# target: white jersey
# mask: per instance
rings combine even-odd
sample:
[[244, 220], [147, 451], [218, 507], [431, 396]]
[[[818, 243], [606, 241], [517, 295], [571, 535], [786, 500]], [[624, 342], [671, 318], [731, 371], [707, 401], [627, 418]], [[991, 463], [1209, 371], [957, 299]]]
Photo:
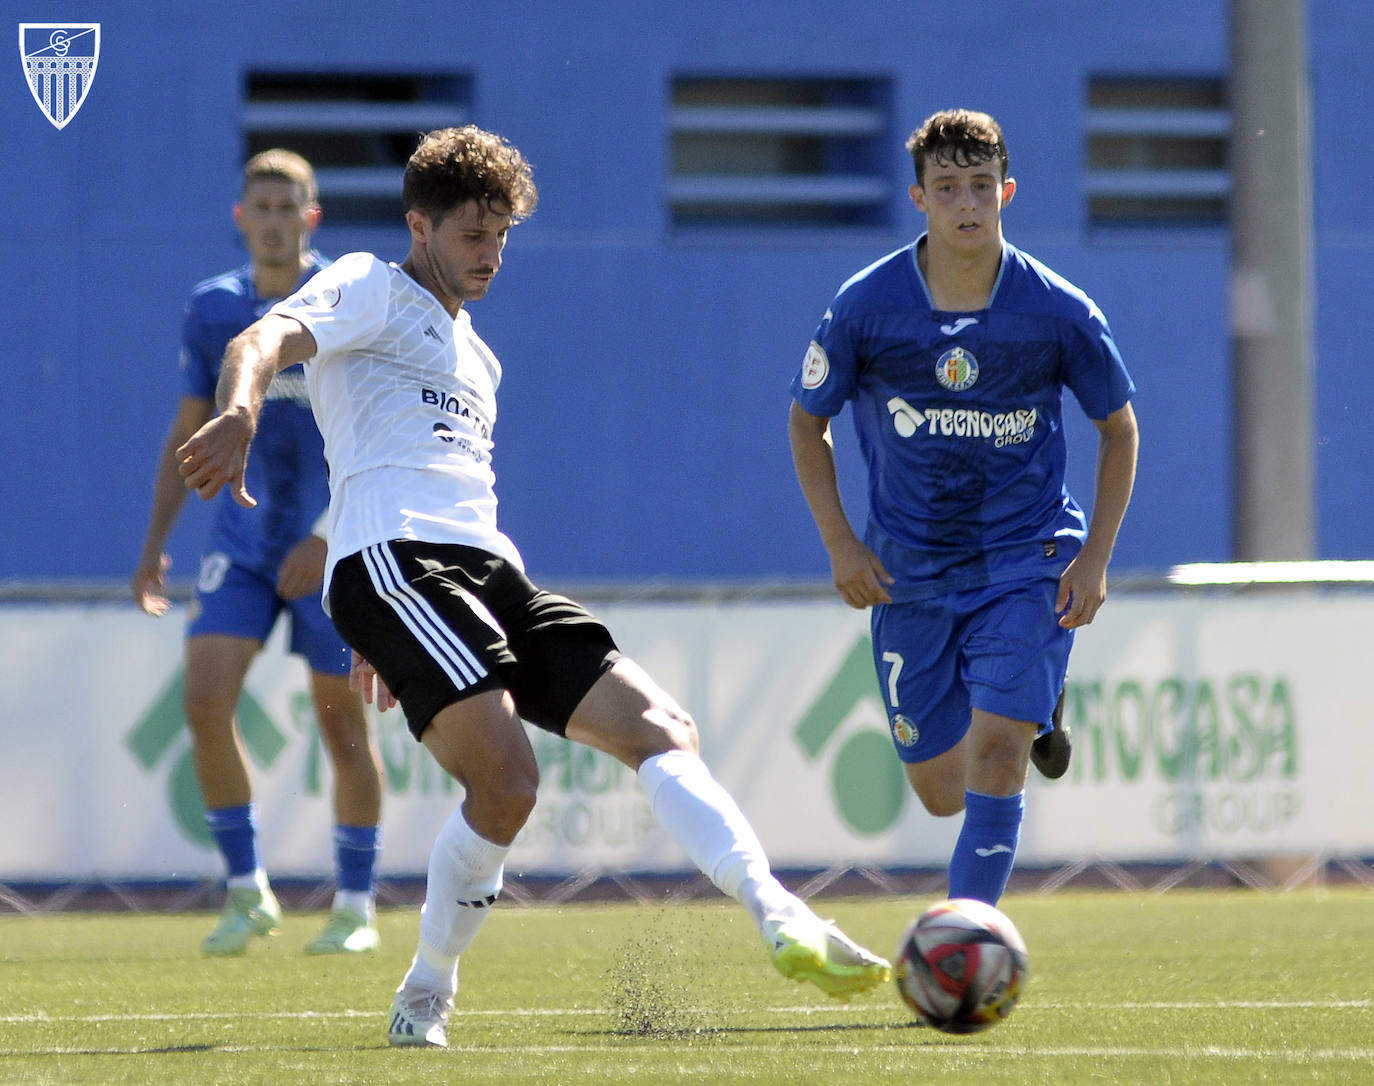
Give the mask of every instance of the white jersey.
[[516, 546], [497, 528], [491, 436], [496, 416], [495, 392], [501, 376], [500, 363], [473, 330], [466, 309], [452, 319], [436, 298], [398, 267], [367, 253], [352, 253], [315, 275], [295, 294], [270, 309], [297, 320], [314, 336], [318, 350], [305, 366], [310, 402], [324, 441], [331, 487], [325, 593], [336, 562], [370, 545], [400, 539], [455, 543], [479, 548], [524, 567]]

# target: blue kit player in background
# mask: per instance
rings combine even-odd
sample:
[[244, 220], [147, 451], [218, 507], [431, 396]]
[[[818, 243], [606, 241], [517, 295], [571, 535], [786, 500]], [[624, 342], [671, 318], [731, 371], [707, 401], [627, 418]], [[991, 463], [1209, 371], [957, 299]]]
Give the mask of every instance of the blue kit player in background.
[[[227, 898], [219, 923], [201, 945], [207, 955], [241, 954], [253, 936], [275, 934], [282, 914], [258, 858], [250, 777], [234, 718], [249, 666], [283, 611], [290, 615], [290, 652], [306, 657], [320, 730], [335, 771], [334, 816], [337, 889], [325, 930], [305, 948], [309, 953], [349, 953], [376, 949], [374, 875], [379, 844], [381, 771], [360, 695], [349, 689], [350, 651], [322, 609], [320, 595], [326, 550], [323, 524], [329, 498], [323, 443], [311, 411], [300, 366], [277, 376], [263, 411], [272, 415], [247, 470], [260, 501], [256, 509], [243, 508], [226, 495], [216, 507], [192, 602], [185, 651], [184, 709], [192, 738], [194, 763], [209, 826], [227, 866]], [[242, 197], [233, 212], [251, 262], [196, 286], [185, 312], [181, 351], [182, 397], [158, 459], [149, 525], [131, 586], [134, 599], [149, 615], [165, 614], [166, 542], [186, 498], [173, 452], [214, 414], [214, 397], [222, 356], [228, 341], [328, 263], [309, 247], [309, 236], [320, 220], [314, 173], [308, 161], [289, 151], [271, 150], [252, 157], [244, 168]]]
[[[1131, 382], [1101, 311], [1082, 291], [1002, 238], [1001, 214], [1015, 192], [1001, 128], [985, 113], [951, 109], [932, 116], [907, 140], [917, 174], [910, 197], [927, 218], [927, 233], [858, 273], [843, 285], [824, 316], [793, 385], [789, 433], [798, 479], [829, 556], [834, 584], [850, 607], [870, 608], [874, 658], [896, 751], [923, 806], [934, 816], [965, 815], [949, 869], [949, 895], [997, 903], [1010, 875], [1021, 830], [1024, 788], [1033, 741], [1048, 725], [1061, 694], [1075, 629], [1090, 623], [1106, 597], [1106, 570], [1134, 485], [1138, 441]], [[869, 519], [863, 540], [851, 528], [839, 496], [830, 421], [849, 403], [867, 466]], [[1090, 521], [1065, 488], [1066, 449], [1061, 412], [1066, 388], [1099, 430], [1095, 490]]]

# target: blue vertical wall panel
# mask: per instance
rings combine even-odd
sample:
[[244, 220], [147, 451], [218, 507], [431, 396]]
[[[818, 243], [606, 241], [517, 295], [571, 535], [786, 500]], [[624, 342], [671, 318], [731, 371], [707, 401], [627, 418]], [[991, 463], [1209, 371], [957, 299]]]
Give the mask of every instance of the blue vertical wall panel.
[[[852, 272], [913, 237], [921, 222], [905, 195], [912, 176], [901, 141], [929, 111], [958, 103], [991, 110], [1004, 124], [1020, 189], [1005, 218], [1008, 237], [1081, 284], [1105, 309], [1138, 384], [1144, 452], [1137, 496], [1117, 552], [1118, 569], [1229, 557], [1229, 360], [1225, 322], [1229, 257], [1225, 232], [1102, 237], [1087, 231], [1084, 207], [1084, 109], [1090, 75], [1225, 76], [1228, 6], [1224, 0], [993, 5], [954, 20], [947, 5], [910, 0], [770, 0], [660, 5], [623, 0], [442, 5], [358, 0], [311, 13], [260, 0], [216, 7], [150, 2], [50, 3], [24, 18], [102, 22], [98, 75], [80, 113], [60, 132], [37, 111], [14, 58], [0, 111], [0, 255], [7, 273], [0, 320], [6, 412], [0, 431], [0, 579], [124, 579], [133, 565], [146, 518], [153, 462], [178, 394], [174, 355], [181, 307], [192, 284], [243, 259], [230, 218], [243, 147], [238, 111], [246, 71], [456, 72], [472, 80], [472, 118], [513, 138], [535, 163], [542, 207], [514, 233], [498, 283], [472, 315], [506, 366], [496, 451], [503, 519], [540, 578], [594, 580], [824, 578], [826, 563], [793, 477], [785, 434], [788, 382], [832, 293]], [[859, 77], [891, 88], [890, 227], [783, 235], [762, 231], [684, 235], [671, 227], [665, 192], [671, 164], [668, 110], [674, 75]], [[1365, 0], [1313, 0], [1309, 22], [1314, 119], [1320, 548], [1326, 557], [1367, 557], [1374, 528], [1374, 436], [1366, 422], [1374, 392], [1368, 359], [1374, 214], [1358, 182], [1374, 165], [1374, 136], [1350, 109], [1373, 90], [1374, 15]], [[404, 225], [363, 228], [329, 219], [316, 243], [332, 255], [364, 247], [398, 260], [407, 248]], [[192, 574], [206, 511], [192, 498], [171, 546], [178, 575]], [[1089, 499], [1094, 432], [1075, 420], [1073, 489]], [[840, 420], [846, 499], [861, 513], [861, 482], [847, 419]]]

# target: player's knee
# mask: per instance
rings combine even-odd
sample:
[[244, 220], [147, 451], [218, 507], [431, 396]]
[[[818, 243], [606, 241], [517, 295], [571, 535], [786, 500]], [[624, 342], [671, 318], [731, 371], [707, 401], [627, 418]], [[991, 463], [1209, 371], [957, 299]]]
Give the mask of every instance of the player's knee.
[[234, 706], [222, 699], [192, 692], [188, 689], [182, 700], [183, 713], [193, 738], [197, 742], [221, 740], [232, 736]]
[[957, 795], [950, 791], [935, 789], [925, 791], [917, 790], [917, 794], [928, 813], [935, 817], [952, 817], [961, 813], [965, 805], [963, 788], [960, 788]]
[[699, 755], [700, 751], [700, 741], [697, 726], [692, 716], [676, 705], [656, 707], [644, 715], [651, 729], [661, 739], [652, 745], [660, 748], [650, 753], [658, 753], [670, 749], [676, 749]]
[[634, 727], [620, 732], [614, 744], [604, 749], [632, 768], [636, 768], [649, 758], [676, 749], [700, 756], [700, 743], [697, 727], [692, 717], [675, 705], [656, 704], [640, 713]]
[[329, 704], [317, 705], [317, 717], [323, 743], [335, 764], [345, 763], [349, 764], [373, 760], [366, 719], [363, 715], [348, 708]]
[[913, 790], [928, 813], [936, 817], [953, 817], [964, 810], [965, 791], [963, 782], [944, 779], [940, 777], [922, 773], [920, 764], [907, 767], [908, 778]]
[[973, 745], [970, 751], [969, 786], [978, 791], [996, 795], [1013, 794], [1024, 785], [1029, 752], [1029, 742], [1021, 743], [1012, 738], [999, 736]]
[[532, 780], [504, 790], [501, 796], [501, 813], [504, 820], [510, 827], [512, 837], [525, 825], [535, 806], [538, 782], [537, 774]]
[[509, 844], [523, 828], [535, 806], [539, 778], [537, 769], [531, 773], [507, 772], [503, 769], [501, 773], [492, 775], [482, 786], [469, 789], [464, 807], [466, 816], [474, 831], [486, 838], [499, 844]]

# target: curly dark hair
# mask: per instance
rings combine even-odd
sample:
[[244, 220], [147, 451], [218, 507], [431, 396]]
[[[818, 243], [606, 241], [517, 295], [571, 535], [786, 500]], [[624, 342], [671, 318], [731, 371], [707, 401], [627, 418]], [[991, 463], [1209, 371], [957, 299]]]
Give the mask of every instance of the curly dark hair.
[[529, 164], [518, 149], [502, 137], [469, 124], [459, 128], [440, 129], [424, 135], [405, 167], [402, 196], [403, 211], [420, 210], [436, 223], [471, 199], [482, 208], [511, 216], [514, 222], [527, 218], [534, 210], [538, 199]]
[[1003, 180], [1007, 179], [1009, 158], [1003, 134], [998, 124], [989, 114], [965, 109], [949, 109], [932, 114], [907, 138], [906, 147], [913, 157], [917, 184], [922, 186], [927, 157], [942, 165], [973, 166], [995, 159], [1000, 162]]

